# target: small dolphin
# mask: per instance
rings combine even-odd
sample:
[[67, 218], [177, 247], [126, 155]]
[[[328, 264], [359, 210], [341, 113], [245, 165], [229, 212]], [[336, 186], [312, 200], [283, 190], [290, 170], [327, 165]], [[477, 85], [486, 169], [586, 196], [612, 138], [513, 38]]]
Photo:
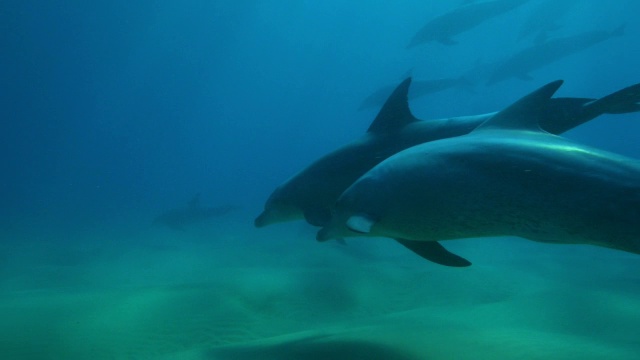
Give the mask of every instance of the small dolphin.
[[640, 254], [640, 161], [572, 142], [540, 129], [552, 97], [563, 81], [556, 81], [537, 90], [492, 117], [468, 135], [426, 143], [403, 151], [389, 158], [364, 175], [343, 193], [337, 203], [330, 223], [318, 232], [318, 240], [349, 236], [379, 236], [421, 241], [433, 241], [477, 237], [516, 236], [540, 242], [571, 244], [590, 244]]
[[[413, 116], [408, 106], [407, 95], [411, 81], [409, 77], [400, 84], [389, 98], [363, 137], [322, 157], [286, 181], [273, 191], [264, 206], [264, 210], [255, 220], [255, 226], [261, 227], [276, 223], [304, 219], [314, 226], [324, 226], [329, 222], [333, 206], [340, 195], [352, 184], [369, 170], [393, 154], [418, 144], [450, 137], [465, 135], [494, 115], [494, 113], [480, 115], [424, 121], [420, 121]], [[600, 99], [562, 98], [552, 99], [548, 109], [548, 120], [542, 124], [546, 130], [553, 133], [561, 133], [590, 120], [604, 113], [622, 113], [640, 111], [640, 84], [636, 84]], [[442, 264], [453, 266], [462, 266], [467, 263], [453, 257], [448, 257], [447, 252], [436, 243], [411, 242], [397, 239], [402, 244], [426, 259]]]
[[153, 223], [163, 225], [175, 230], [184, 231], [188, 227], [195, 224], [204, 222], [210, 219], [228, 214], [235, 208], [230, 205], [225, 205], [214, 207], [202, 207], [200, 200], [200, 194], [196, 194], [189, 202], [187, 206], [182, 208], [173, 209], [163, 213], [154, 219]]
[[487, 85], [491, 85], [510, 78], [518, 78], [524, 80], [532, 80], [530, 72], [544, 67], [561, 59], [591, 47], [614, 37], [623, 36], [625, 27], [624, 25], [612, 31], [591, 31], [572, 36], [550, 40], [546, 42], [529, 47], [513, 55], [503, 62], [497, 67], [488, 80]]
[[457, 44], [453, 37], [470, 30], [490, 19], [514, 9], [528, 2], [530, 0], [494, 0], [467, 4], [433, 19], [417, 32], [407, 47], [411, 48], [424, 43], [435, 41], [439, 42], [445, 45]]

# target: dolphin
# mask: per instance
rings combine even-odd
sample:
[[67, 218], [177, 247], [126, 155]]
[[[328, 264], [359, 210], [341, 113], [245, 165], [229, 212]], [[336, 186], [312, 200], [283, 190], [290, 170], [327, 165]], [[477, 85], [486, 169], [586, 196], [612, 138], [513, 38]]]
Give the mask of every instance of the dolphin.
[[196, 194], [189, 202], [186, 207], [173, 209], [165, 212], [156, 217], [153, 222], [154, 224], [163, 225], [174, 230], [184, 231], [188, 227], [195, 224], [204, 222], [212, 218], [219, 217], [227, 214], [234, 210], [234, 207], [230, 205], [223, 205], [215, 207], [202, 207], [200, 200], [200, 194]]
[[[266, 202], [263, 211], [255, 220], [255, 227], [263, 227], [271, 224], [304, 219], [309, 223], [316, 226], [324, 226], [329, 222], [333, 206], [340, 195], [361, 176], [388, 157], [400, 151], [419, 144], [440, 139], [465, 135], [490, 118], [496, 113], [423, 121], [415, 119], [408, 106], [407, 96], [412, 78], [407, 78], [396, 89], [382, 108], [364, 136], [322, 157], [290, 178], [275, 189]], [[623, 113], [640, 111], [640, 84], [636, 84], [599, 99], [569, 98], [553, 98], [547, 109], [548, 115], [543, 127], [548, 131], [559, 134], [590, 120], [604, 113]], [[452, 266], [461, 266], [468, 263], [449, 255], [437, 242], [425, 243], [396, 239], [403, 245], [424, 258], [440, 264]]]
[[470, 30], [478, 26], [482, 23], [490, 19], [514, 9], [528, 2], [530, 0], [492, 0], [482, 2], [466, 4], [435, 18], [430, 21], [419, 30], [408, 45], [407, 48], [411, 48], [424, 43], [435, 41], [439, 42], [445, 45], [457, 44], [453, 37]]
[[524, 80], [531, 80], [531, 72], [546, 66], [561, 59], [591, 47], [614, 37], [622, 36], [624, 33], [625, 26], [623, 25], [612, 31], [591, 31], [572, 36], [554, 39], [549, 41], [526, 48], [508, 58], [495, 68], [486, 85], [491, 85], [510, 78], [518, 78]]
[[[408, 99], [411, 100], [430, 94], [446, 90], [452, 88], [460, 88], [471, 87], [472, 85], [470, 81], [463, 77], [457, 78], [445, 78], [429, 80], [414, 80], [408, 95]], [[383, 105], [395, 88], [395, 86], [386, 86], [379, 89], [366, 98], [360, 105], [359, 110], [363, 110], [368, 108], [379, 107]]]
[[387, 159], [361, 177], [340, 196], [330, 223], [317, 233], [318, 240], [349, 236], [378, 236], [421, 241], [434, 241], [478, 237], [515, 236], [539, 242], [569, 244], [589, 244], [640, 254], [640, 161], [573, 142], [545, 131], [541, 128], [553, 95], [563, 82], [555, 81], [526, 96], [489, 119], [467, 135], [422, 144], [403, 151]]

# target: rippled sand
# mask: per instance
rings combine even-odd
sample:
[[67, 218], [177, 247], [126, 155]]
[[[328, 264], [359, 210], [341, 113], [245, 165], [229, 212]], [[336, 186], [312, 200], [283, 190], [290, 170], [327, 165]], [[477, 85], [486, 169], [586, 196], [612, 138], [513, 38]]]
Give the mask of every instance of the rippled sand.
[[613, 251], [579, 246], [554, 246], [515, 239], [467, 240], [444, 244], [474, 262], [473, 267], [453, 270], [425, 262], [385, 239], [351, 240], [346, 247], [336, 243], [316, 244], [311, 229], [298, 224], [255, 230], [240, 221], [220, 227], [214, 226], [176, 234], [158, 229], [145, 230], [110, 242], [96, 238], [59, 244], [43, 241], [6, 246], [0, 281], [0, 356], [6, 359], [263, 359], [274, 360], [305, 359], [636, 359], [640, 351], [640, 257]]

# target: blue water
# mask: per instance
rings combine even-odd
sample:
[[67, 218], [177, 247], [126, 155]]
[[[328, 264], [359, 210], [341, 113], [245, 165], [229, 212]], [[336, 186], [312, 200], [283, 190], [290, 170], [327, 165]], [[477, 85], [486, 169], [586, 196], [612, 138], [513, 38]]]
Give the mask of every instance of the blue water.
[[[455, 37], [458, 44], [449, 46], [433, 42], [405, 49], [412, 36], [431, 19], [453, 9], [462, 1], [271, 1], [235, 0], [43, 2], [6, 0], [0, 6], [1, 153], [0, 232], [0, 358], [14, 359], [296, 359], [301, 358], [458, 359], [522, 358], [527, 359], [635, 359], [640, 352], [640, 256], [600, 248], [538, 244], [519, 239], [455, 240], [447, 247], [472, 259], [474, 266], [464, 269], [444, 268], [424, 261], [382, 239], [353, 240], [346, 246], [315, 243], [313, 228], [298, 222], [254, 230], [253, 220], [274, 188], [318, 157], [362, 135], [376, 115], [376, 109], [357, 111], [361, 101], [380, 87], [398, 84], [410, 70], [415, 79], [458, 78], [480, 65], [499, 61], [533, 44], [533, 37], [518, 40], [518, 33], [543, 0], [533, 0]], [[497, 111], [548, 81], [565, 79], [558, 96], [599, 97], [639, 82], [640, 32], [636, 19], [640, 4], [631, 0], [575, 1], [566, 13], [558, 9], [558, 26], [548, 33], [550, 40], [591, 31], [611, 31], [626, 24], [624, 36], [614, 37], [530, 73], [532, 80], [510, 79], [489, 87], [480, 82], [471, 89], [449, 89], [412, 100], [410, 106], [420, 120]], [[640, 157], [640, 114], [605, 115], [564, 135], [570, 139], [636, 158]], [[206, 206], [233, 205], [232, 212], [177, 231], [151, 224], [158, 214], [184, 206], [197, 192]]]

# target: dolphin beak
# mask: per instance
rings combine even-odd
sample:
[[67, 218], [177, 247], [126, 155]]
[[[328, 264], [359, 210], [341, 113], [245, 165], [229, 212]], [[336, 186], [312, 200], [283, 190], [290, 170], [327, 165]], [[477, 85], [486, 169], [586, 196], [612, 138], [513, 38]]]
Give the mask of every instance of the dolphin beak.
[[269, 225], [269, 222], [267, 218], [268, 213], [265, 211], [264, 210], [254, 221], [254, 223], [255, 227], [260, 228]]
[[264, 227], [284, 221], [279, 211], [272, 209], [265, 209], [254, 221], [255, 227], [260, 228]]

